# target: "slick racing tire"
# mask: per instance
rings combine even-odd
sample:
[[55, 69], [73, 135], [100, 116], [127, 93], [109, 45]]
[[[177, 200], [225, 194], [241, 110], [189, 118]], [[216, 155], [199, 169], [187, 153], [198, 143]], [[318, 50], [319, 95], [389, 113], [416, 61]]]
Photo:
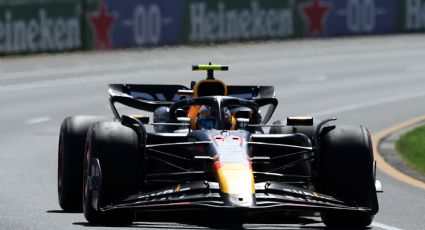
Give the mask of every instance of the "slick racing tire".
[[60, 207], [67, 212], [77, 212], [82, 211], [82, 185], [84, 151], [85, 147], [87, 131], [91, 124], [96, 122], [109, 120], [107, 118], [94, 116], [73, 116], [65, 119], [62, 123], [60, 130], [58, 153], [58, 195]]
[[[123, 125], [118, 122], [99, 122], [90, 127], [87, 140], [84, 165], [84, 190], [83, 203], [84, 215], [89, 222], [95, 224], [117, 224], [121, 225], [130, 224], [134, 221], [135, 216], [134, 211], [120, 210], [116, 210], [102, 211], [100, 208], [111, 204], [121, 198], [131, 195], [137, 194], [138, 188], [138, 166], [140, 161], [139, 154], [139, 146], [137, 133], [132, 129]], [[92, 172], [93, 168], [97, 168], [98, 172]], [[93, 175], [99, 177], [93, 179]], [[95, 180], [98, 184], [94, 185]]]
[[333, 197], [340, 200], [353, 207], [365, 207], [371, 210], [368, 212], [338, 211], [332, 212], [321, 212], [322, 221], [329, 227], [365, 227], [371, 224], [374, 216], [378, 210], [378, 203], [375, 185], [375, 175], [374, 162], [371, 138], [367, 129], [361, 126], [338, 126], [324, 134], [322, 141], [322, 148], [320, 154], [320, 170], [319, 179], [320, 183], [316, 186], [319, 192]]

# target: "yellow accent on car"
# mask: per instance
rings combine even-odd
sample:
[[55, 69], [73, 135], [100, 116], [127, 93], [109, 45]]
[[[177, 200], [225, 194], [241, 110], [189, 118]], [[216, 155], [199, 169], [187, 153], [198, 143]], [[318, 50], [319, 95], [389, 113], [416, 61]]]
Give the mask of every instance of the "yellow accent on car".
[[228, 70], [228, 66], [223, 65], [219, 65], [215, 64], [214, 65], [208, 64], [201, 64], [199, 65], [193, 65], [192, 68], [193, 71], [206, 71], [211, 70], [222, 71], [226, 71]]
[[181, 184], [178, 184], [176, 187], [175, 192], [179, 192], [181, 188]]
[[251, 169], [248, 165], [242, 164], [223, 164], [217, 170], [217, 177], [220, 187], [221, 192], [228, 194], [255, 194], [255, 185], [253, 173]]

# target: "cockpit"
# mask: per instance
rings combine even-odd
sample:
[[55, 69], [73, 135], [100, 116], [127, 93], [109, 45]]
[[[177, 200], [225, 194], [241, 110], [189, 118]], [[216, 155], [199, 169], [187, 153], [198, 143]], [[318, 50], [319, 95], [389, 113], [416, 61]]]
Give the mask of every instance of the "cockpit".
[[[207, 129], [224, 130], [228, 130], [247, 129], [249, 124], [261, 124], [261, 117], [259, 114], [259, 109], [257, 104], [248, 100], [238, 98], [223, 96], [205, 96], [186, 100], [178, 101], [168, 108], [158, 108], [154, 114], [154, 122], [163, 124], [165, 123], [182, 122], [186, 122], [189, 127], [193, 130], [203, 130]], [[177, 129], [168, 127], [159, 126], [156, 129], [157, 132], [169, 132]], [[190, 112], [195, 108], [197, 112], [195, 116], [190, 117]]]

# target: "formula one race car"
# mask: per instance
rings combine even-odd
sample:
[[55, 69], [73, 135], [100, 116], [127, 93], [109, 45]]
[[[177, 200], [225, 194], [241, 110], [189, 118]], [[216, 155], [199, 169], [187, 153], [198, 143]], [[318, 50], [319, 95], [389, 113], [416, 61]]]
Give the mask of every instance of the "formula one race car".
[[[90, 116], [80, 116], [68, 117], [63, 121], [60, 132], [58, 163], [58, 189], [60, 206], [66, 211], [83, 211], [86, 218], [90, 223], [103, 224], [127, 224], [134, 221], [135, 212], [216, 211], [246, 216], [264, 213], [286, 213], [294, 211], [320, 212], [323, 222], [328, 226], [368, 226], [378, 211], [377, 190], [375, 176], [375, 166], [370, 135], [366, 128], [359, 126], [337, 126], [329, 124], [336, 119], [315, 120], [311, 117], [288, 117], [286, 123], [279, 121], [267, 125], [278, 103], [272, 86], [250, 86], [226, 85], [221, 81], [214, 78], [214, 71], [228, 70], [228, 66], [210, 65], [193, 65], [192, 70], [205, 70], [209, 74], [206, 79], [192, 83], [190, 88], [180, 85], [151, 85], [113, 84], [109, 85], [110, 102], [114, 119]], [[139, 115], [120, 115], [115, 103], [153, 113], [153, 123], [148, 117]]]

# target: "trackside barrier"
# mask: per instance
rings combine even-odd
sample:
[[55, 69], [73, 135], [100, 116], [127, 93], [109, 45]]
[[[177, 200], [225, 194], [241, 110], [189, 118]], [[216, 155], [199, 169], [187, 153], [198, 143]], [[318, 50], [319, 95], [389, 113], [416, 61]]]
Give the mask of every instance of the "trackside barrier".
[[182, 25], [182, 16], [185, 4], [185, 0], [85, 0], [85, 14], [83, 18], [85, 31], [84, 35], [85, 45], [85, 49], [99, 49], [122, 48], [145, 46], [155, 46], [170, 45], [180, 43], [180, 33]]
[[66, 0], [0, 0], [0, 54], [43, 52], [55, 52], [78, 49], [106, 49], [140, 47], [151, 47], [180, 44], [233, 42], [237, 41], [315, 37], [326, 37], [385, 34], [425, 31], [425, 0], [231, 0]]
[[81, 34], [81, 2], [77, 0], [0, 0], [0, 55], [43, 52], [58, 52], [81, 49], [82, 45]]

